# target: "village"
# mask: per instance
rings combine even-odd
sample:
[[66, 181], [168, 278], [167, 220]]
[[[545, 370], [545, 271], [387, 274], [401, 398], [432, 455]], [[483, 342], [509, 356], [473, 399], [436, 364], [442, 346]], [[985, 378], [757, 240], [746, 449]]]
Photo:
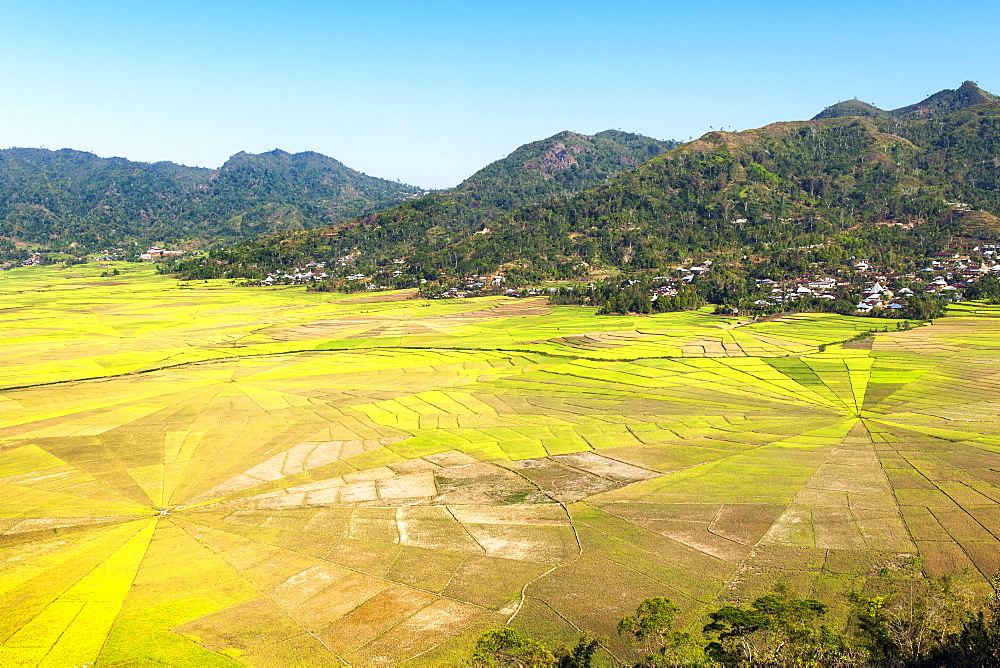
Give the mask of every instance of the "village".
[[778, 282], [767, 278], [756, 280], [757, 286], [770, 294], [754, 301], [755, 305], [770, 307], [784, 305], [806, 298], [832, 301], [860, 297], [854, 306], [858, 314], [874, 314], [882, 310], [901, 311], [907, 308], [909, 300], [916, 296], [933, 297], [950, 302], [959, 301], [970, 286], [985, 276], [1000, 276], [1000, 265], [997, 261], [1000, 245], [974, 246], [968, 253], [945, 251], [933, 253], [926, 266], [913, 273], [884, 272], [867, 259], [852, 258], [852, 274], [845, 276], [834, 276], [815, 275]]
[[[966, 290], [984, 276], [1000, 276], [1000, 244], [986, 244], [961, 251], [941, 251], [928, 258], [926, 266], [911, 273], [886, 272], [867, 258], [851, 258], [849, 267], [828, 274], [816, 273], [778, 280], [766, 277], [754, 279], [748, 290], [752, 300], [742, 306], [752, 311], [771, 312], [795, 310], [805, 301], [833, 302], [844, 300], [851, 302], [855, 314], [891, 316], [908, 308], [910, 300], [916, 296], [950, 302], [961, 300]], [[452, 277], [440, 272], [436, 281], [410, 276], [404, 259], [395, 258], [376, 272], [366, 274], [358, 270], [360, 253], [352, 253], [327, 262], [310, 262], [286, 271], [271, 272], [265, 278], [244, 283], [251, 286], [331, 285], [348, 292], [389, 290], [401, 287], [420, 287], [420, 297], [432, 299], [459, 299], [493, 295], [532, 297], [574, 289], [564, 283], [532, 286], [511, 285], [503, 272]], [[712, 275], [713, 260], [676, 265], [668, 275], [630, 278], [621, 281], [622, 288], [639, 283], [649, 286], [651, 301], [676, 296], [685, 285], [697, 286], [701, 280]], [[164, 259], [177, 252], [152, 247], [141, 259]], [[595, 288], [592, 282], [576, 289]]]
[[[174, 258], [184, 255], [186, 251], [164, 249], [156, 245], [150, 245], [147, 250], [136, 255], [122, 247], [110, 248], [87, 254], [82, 257], [71, 257], [72, 263], [91, 262], [131, 261], [150, 262]], [[45, 265], [60, 261], [52, 258], [52, 254], [35, 251], [31, 251], [25, 259], [21, 260], [19, 264], [24, 267]]]
[[[770, 311], [795, 310], [795, 303], [805, 300], [850, 301], [858, 315], [891, 315], [895, 311], [905, 311], [914, 296], [929, 297], [948, 302], [960, 301], [969, 287], [985, 276], [1000, 276], [1000, 245], [976, 246], [966, 253], [946, 251], [935, 253], [924, 268], [912, 273], [884, 272], [867, 259], [852, 258], [851, 270], [843, 275], [812, 274], [779, 281], [769, 278], [755, 279], [753, 306]], [[431, 298], [444, 299], [466, 298], [501, 292], [510, 296], [535, 296], [559, 291], [558, 287], [502, 288], [507, 280], [502, 276], [473, 275], [454, 281], [447, 288], [425, 295]], [[713, 261], [706, 260], [696, 264], [676, 266], [670, 276], [656, 276], [641, 282], [650, 284], [651, 301], [678, 295], [683, 285], [697, 285], [700, 278], [711, 275]], [[634, 278], [623, 281], [623, 287], [641, 281]], [[596, 284], [591, 283], [584, 287], [594, 288]]]

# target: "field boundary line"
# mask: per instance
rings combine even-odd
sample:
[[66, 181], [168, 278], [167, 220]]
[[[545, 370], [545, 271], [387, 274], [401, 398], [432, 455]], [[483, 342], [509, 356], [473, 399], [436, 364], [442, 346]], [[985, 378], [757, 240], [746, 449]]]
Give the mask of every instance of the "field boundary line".
[[[575, 524], [567, 506], [563, 501], [548, 494], [534, 481], [528, 478], [515, 469], [504, 466], [503, 468], [511, 471], [537, 489], [539, 493], [552, 499], [561, 506], [569, 521], [569, 525], [573, 532], [578, 552], [574, 558], [560, 564], [556, 564], [546, 571], [531, 579], [522, 586], [518, 603], [513, 613], [509, 616], [505, 626], [508, 626], [519, 613], [522, 608], [527, 596], [526, 591], [529, 586], [554, 572], [558, 569], [574, 562], [583, 556], [583, 547]], [[566, 620], [578, 632], [582, 633], [581, 629], [571, 621], [560, 614], [559, 616]]]
[[[460, 603], [470, 605], [483, 610], [490, 610], [485, 606], [438, 593], [428, 589], [368, 573], [359, 569], [328, 560], [324, 557], [317, 557], [293, 548], [281, 546], [247, 537], [224, 528], [217, 527], [207, 523], [181, 516], [182, 521], [230, 534], [256, 542], [275, 547], [316, 560], [326, 562], [356, 573], [384, 580], [398, 586], [407, 587], [427, 593], [439, 598], [443, 598]], [[295, 530], [281, 530], [293, 532]], [[348, 537], [344, 540], [353, 540]], [[228, 512], [227, 517], [232, 514]]]
[[[246, 358], [252, 358], [309, 353], [325, 354], [342, 352], [393, 351], [400, 350], [419, 351], [488, 352], [503, 354], [533, 355], [572, 360], [580, 359], [603, 363], [626, 363], [644, 360], [701, 359], [728, 359], [732, 357], [765, 359], [776, 358], [798, 358], [824, 352], [826, 347], [850, 342], [858, 339], [852, 338], [839, 341], [834, 341], [810, 346], [813, 350], [797, 354], [763, 356], [757, 355], [728, 356], [692, 355], [650, 355], [631, 357], [593, 357], [581, 354], [503, 346], [490, 348], [486, 347], [414, 346], [380, 346], [341, 348], [310, 348], [207, 358], [124, 372], [81, 378], [49, 381], [0, 387], [1, 392], [72, 383], [104, 380], [146, 374], [184, 366], [213, 363], [229, 362]], [[864, 337], [886, 332], [867, 332]]]
[[122, 604], [117, 613], [111, 628], [103, 641], [95, 659], [95, 665], [99, 662], [103, 653], [112, 634], [111, 630], [116, 627], [120, 619], [128, 601], [131, 597], [134, 589], [136, 580], [144, 562], [148, 555], [149, 549], [152, 544], [152, 539], [155, 535], [156, 531], [159, 526], [160, 518], [155, 516], [152, 519], [156, 524], [153, 530], [153, 535], [148, 542], [131, 581], [129, 585], [128, 595], [122, 600]]
[[[958, 540], [949, 528], [946, 523], [941, 521], [930, 505], [918, 506], [923, 507], [933, 516], [935, 520], [959, 548], [974, 568], [985, 578], [988, 582], [993, 575], [984, 572], [963, 543]], [[913, 467], [927, 483], [932, 484], [934, 489], [940, 492], [953, 503], [955, 507], [966, 515], [972, 522], [980, 527], [985, 532], [990, 535], [995, 535], [980, 520], [973, 515], [947, 491], [931, 480], [923, 470]], [[965, 441], [942, 438], [932, 435], [920, 434], [924, 437], [951, 443], [963, 443]], [[919, 545], [912, 537], [912, 530], [911, 539], [917, 547], [919, 554]], [[903, 426], [903, 431], [914, 431]], [[890, 422], [893, 426], [900, 427]], [[910, 459], [903, 457], [908, 461]]]
[[[305, 635], [311, 636], [330, 652], [345, 666], [350, 666], [348, 662], [344, 661], [342, 657], [319, 638], [317, 634], [311, 631], [291, 615], [284, 611], [283, 607], [278, 603], [270, 593], [264, 591], [251, 581], [216, 550], [208, 545], [186, 527], [172, 520], [173, 524], [179, 528], [193, 540], [207, 550], [218, 559], [227, 565], [230, 570], [255, 590], [262, 596], [267, 598], [279, 609], [284, 613], [287, 618], [302, 629]], [[279, 640], [260, 649], [265, 649], [280, 644], [286, 640]], [[229, 608], [223, 608], [217, 612], [221, 612]], [[238, 602], [237, 606], [242, 604]]]

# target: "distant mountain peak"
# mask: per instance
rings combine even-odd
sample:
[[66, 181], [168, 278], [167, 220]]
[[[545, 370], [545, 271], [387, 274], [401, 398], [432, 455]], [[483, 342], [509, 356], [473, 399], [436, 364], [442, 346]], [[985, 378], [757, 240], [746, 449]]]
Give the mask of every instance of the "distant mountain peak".
[[849, 116], [857, 116], [879, 118], [887, 118], [891, 116], [891, 112], [879, 108], [869, 103], [856, 99], [839, 102], [825, 109], [811, 119], [816, 120]]
[[508, 188], [522, 192], [521, 197], [531, 198], [579, 190], [599, 184], [625, 169], [629, 169], [672, 148], [676, 142], [658, 140], [641, 135], [609, 130], [590, 135], [564, 129], [549, 137], [520, 146], [507, 156], [479, 170], [457, 186], [451, 192], [481, 191], [476, 196], [491, 199], [483, 190], [508, 193], [502, 197], [506, 202], [509, 198]]
[[979, 104], [1000, 102], [1000, 98], [982, 89], [973, 81], [964, 81], [958, 89], [946, 89], [938, 92], [917, 103], [889, 111], [881, 109], [869, 103], [856, 99], [839, 102], [825, 109], [811, 120], [858, 116], [888, 119], [893, 118], [908, 120], [917, 120], [942, 116], [962, 110]]
[[942, 90], [915, 104], [900, 108], [892, 111], [893, 116], [900, 118], [915, 119], [931, 118], [950, 114], [980, 104], [1000, 101], [1000, 97], [992, 94], [982, 89], [973, 81], [965, 81], [959, 88]]

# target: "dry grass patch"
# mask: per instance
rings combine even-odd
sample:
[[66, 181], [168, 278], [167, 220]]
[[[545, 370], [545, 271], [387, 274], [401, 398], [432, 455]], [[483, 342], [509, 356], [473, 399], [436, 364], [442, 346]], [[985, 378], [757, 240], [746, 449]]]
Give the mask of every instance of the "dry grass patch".
[[324, 643], [339, 654], [346, 654], [356, 650], [409, 617], [423, 607], [438, 599], [434, 595], [408, 587], [392, 586], [364, 602], [340, 618], [332, 622], [317, 633]]
[[177, 627], [174, 631], [208, 649], [225, 654], [237, 656], [291, 639], [302, 634], [304, 630], [270, 599], [261, 597], [197, 619]]

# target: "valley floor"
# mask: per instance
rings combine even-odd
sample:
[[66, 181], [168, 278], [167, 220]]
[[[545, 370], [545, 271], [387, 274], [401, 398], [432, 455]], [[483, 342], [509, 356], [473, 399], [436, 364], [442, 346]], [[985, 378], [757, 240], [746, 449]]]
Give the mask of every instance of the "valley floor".
[[117, 264], [123, 275], [102, 278], [100, 266], [28, 267], [0, 275], [0, 665], [57, 666], [148, 661], [171, 665], [456, 665], [482, 631], [508, 624], [539, 639], [572, 643], [583, 629], [604, 636], [608, 652], [627, 660], [630, 649], [616, 638], [615, 623], [648, 596], [670, 596], [684, 611], [682, 622], [698, 627], [705, 610], [726, 602], [748, 602], [780, 581], [831, 606], [828, 623], [844, 623], [847, 591], [863, 590], [869, 578], [918, 554], [928, 574], [959, 573], [983, 585], [1000, 567], [1000, 308], [965, 304], [934, 324], [855, 339], [883, 322], [826, 314], [801, 314], [755, 323], [693, 311], [640, 317], [597, 317], [591, 308], [547, 305], [545, 299], [379, 300], [286, 289], [239, 288], [226, 281], [179, 283], [144, 266]]

